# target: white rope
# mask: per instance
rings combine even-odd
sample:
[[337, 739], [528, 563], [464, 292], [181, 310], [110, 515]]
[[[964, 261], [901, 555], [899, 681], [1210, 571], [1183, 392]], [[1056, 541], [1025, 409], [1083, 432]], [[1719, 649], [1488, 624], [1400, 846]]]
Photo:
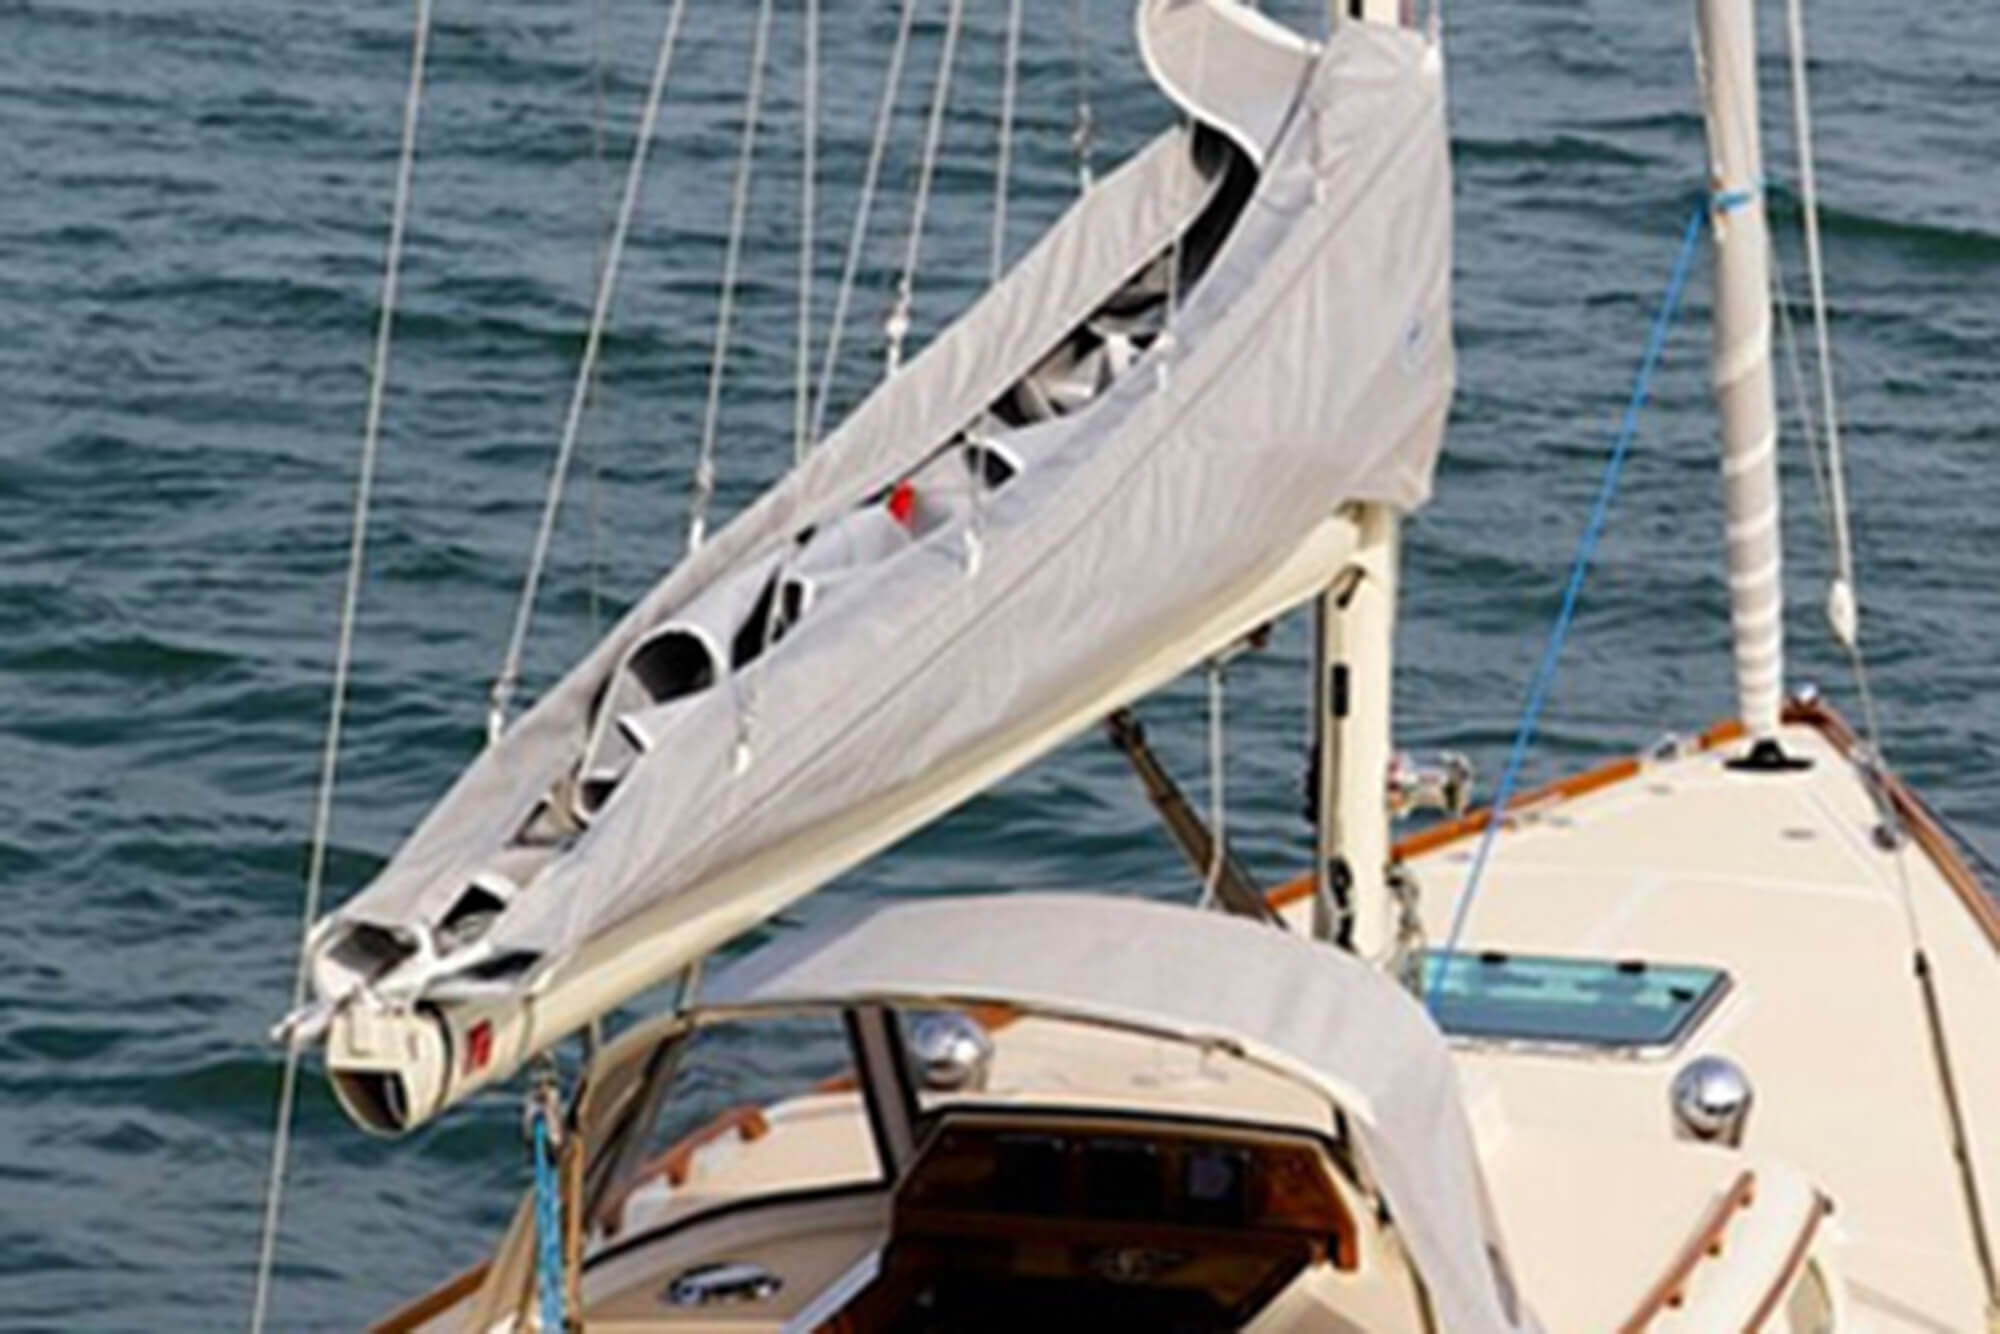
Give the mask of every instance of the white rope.
[[491, 689], [488, 719], [488, 740], [496, 740], [504, 729], [508, 709], [515, 690], [541, 578], [546, 565], [565, 482], [575, 448], [621, 264], [686, 7], [686, 0], [674, 0], [664, 27], [623, 190], [623, 194], [599, 282], [581, 364], [574, 385], [546, 495], [545, 504], [502, 667]]
[[1208, 664], [1208, 733], [1211, 852], [1200, 902], [1200, 908], [1211, 909], [1216, 903], [1219, 882], [1225, 865], [1227, 840], [1225, 705], [1224, 665], [1219, 657]]
[[1010, 0], [1003, 59], [1003, 77], [998, 130], [998, 152], [995, 175], [995, 192], [990, 271], [990, 280], [997, 282], [1005, 269], [1010, 179], [1012, 166], [1014, 127], [1018, 97], [1019, 65], [1025, 0]]
[[1787, 5], [1796, 154], [1799, 168], [1808, 283], [1813, 315], [1821, 397], [1821, 417], [1825, 430], [1836, 574], [1840, 587], [1831, 595], [1829, 609], [1836, 635], [1849, 647], [1859, 634], [1853, 610], [1854, 567], [1845, 480], [1844, 452], [1841, 437], [1825, 289], [1807, 70], [1806, 39], [1802, 0], [1789, 0]]
[[866, 164], [832, 316], [815, 397], [810, 434], [815, 440], [823, 436], [835, 370], [838, 364], [845, 327], [864, 252], [875, 195], [878, 189], [896, 102], [914, 22], [917, 0], [904, 0], [898, 32], [885, 73], [883, 89], [877, 109], [869, 157]]
[[902, 271], [898, 283], [895, 302], [887, 323], [889, 372], [893, 373], [900, 365], [904, 341], [910, 329], [913, 312], [916, 274], [948, 102], [963, 12], [963, 0], [950, 0], [945, 34], [941, 44], [928, 125], [919, 166], [918, 180]]
[[688, 536], [688, 551], [698, 550], [705, 538], [707, 512], [716, 487], [715, 458], [722, 395], [751, 187], [755, 168], [755, 150], [764, 90], [766, 58], [773, 12], [773, 0], [761, 0], [754, 34], [719, 299], [702, 432], [694, 477]]
[[812, 442], [811, 398], [812, 394], [811, 359], [815, 230], [817, 199], [817, 145], [819, 105], [820, 19], [819, 0], [806, 0], [804, 22], [804, 62], [801, 117], [802, 157], [801, 180], [798, 315], [795, 357], [796, 362], [794, 463], [802, 461]]
[[[415, 23], [397, 169], [353, 511], [348, 564], [343, 594], [326, 731], [321, 761], [302, 908], [301, 937], [290, 1010], [295, 1013], [304, 1005], [309, 979], [308, 947], [322, 896], [348, 686], [386, 392], [387, 371], [407, 223], [431, 17], [431, 0], [415, 0]], [[262, 1334], [269, 1308], [302, 1049], [301, 1038], [292, 1034], [287, 1043], [280, 1084], [250, 1322], [251, 1334]]]

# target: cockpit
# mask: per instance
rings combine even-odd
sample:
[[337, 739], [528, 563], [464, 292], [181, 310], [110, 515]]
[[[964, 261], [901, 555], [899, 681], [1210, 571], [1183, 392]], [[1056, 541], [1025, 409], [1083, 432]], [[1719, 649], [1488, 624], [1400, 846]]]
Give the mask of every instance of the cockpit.
[[[1274, 1095], [1277, 1086], [1215, 1053], [1175, 1053], [1156, 1040], [1006, 1011], [941, 1010], [882, 1016], [890, 1099], [910, 1088], [908, 1107], [882, 1106], [855, 1072], [871, 1058], [859, 1042], [846, 1071], [818, 1076], [795, 1097], [753, 1112], [746, 1104], [699, 1120], [667, 1114], [649, 1152], [623, 1180], [605, 1180], [587, 1282], [627, 1269], [645, 1276], [608, 1299], [609, 1308], [675, 1330], [725, 1318], [734, 1327], [896, 1332], [1043, 1329], [1223, 1331], [1247, 1328], [1308, 1271], [1355, 1282], [1368, 1203], [1335, 1117]], [[1029, 1048], [1097, 1051], [1097, 1088], [1048, 1082], [1035, 1054], [995, 1061], [989, 1025], [1029, 1039]], [[748, 1200], [765, 1175], [759, 1164], [819, 1164], [814, 1177]], [[687, 1063], [676, 1072], [681, 1091], [715, 1087], [715, 1078]], [[1132, 1087], [1156, 1092], [1146, 1103], [1129, 1101]], [[797, 1018], [787, 1025], [795, 1042], [809, 1027]], [[734, 1034], [727, 1048], [758, 1045]]]
[[[1525, 1330], [1464, 1125], [1436, 1095], [1451, 1077], [1445, 1043], [1403, 991], [1359, 963], [1281, 932], [1187, 909], [1079, 896], [1014, 896], [901, 905], [766, 951], [723, 974], [695, 1005], [633, 1027], [597, 1054], [574, 1112], [575, 1302], [591, 1330], [758, 1331], [784, 1334], [985, 1334], [989, 1331], [1352, 1331]], [[462, 1328], [484, 1329], [527, 1307], [538, 1248], [525, 1210]], [[797, 1085], [791, 1096], [768, 1099], [774, 1058]], [[1201, 961], [1225, 957], [1232, 970], [1191, 988]], [[1052, 912], [1076, 933], [1052, 946], [1046, 928]]]

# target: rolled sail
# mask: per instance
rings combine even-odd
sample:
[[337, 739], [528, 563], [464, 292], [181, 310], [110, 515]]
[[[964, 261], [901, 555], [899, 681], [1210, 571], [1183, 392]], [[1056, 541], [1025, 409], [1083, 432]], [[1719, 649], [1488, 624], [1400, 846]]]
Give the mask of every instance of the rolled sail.
[[[1340, 507], [1365, 500], [1411, 509], [1425, 500], [1452, 393], [1450, 195], [1441, 62], [1434, 46], [1411, 32], [1348, 22], [1321, 48], [1286, 39], [1252, 99], [1174, 72], [1189, 43], [1155, 44], [1186, 5], [1141, 6], [1149, 62], [1195, 121], [1163, 137], [1081, 199], [1028, 256], [770, 491], [664, 578], [589, 656], [480, 756], [370, 886], [320, 924], [312, 944], [314, 973], [341, 1097], [364, 1124], [409, 1126], [790, 902], [1324, 586], [1346, 556]], [[431, 1052], [419, 1073], [400, 1052]]]

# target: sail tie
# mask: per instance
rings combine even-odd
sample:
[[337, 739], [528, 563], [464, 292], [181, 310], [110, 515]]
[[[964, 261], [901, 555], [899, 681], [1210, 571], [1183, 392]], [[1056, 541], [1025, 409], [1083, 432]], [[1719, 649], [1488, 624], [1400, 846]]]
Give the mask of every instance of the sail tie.
[[[431, 20], [431, 0], [415, 0], [415, 18], [401, 138], [351, 525], [350, 547], [338, 632], [328, 714], [310, 842], [301, 917], [301, 938], [290, 1009], [294, 1014], [303, 1007], [309, 982], [309, 943], [323, 893], [333, 806], [361, 585], [365, 571], [367, 537], [386, 396], [387, 375], [408, 217]], [[288, 1035], [281, 1074], [250, 1321], [251, 1334], [262, 1334], [269, 1308], [303, 1041], [295, 1031]]]
[[1462, 939], [1539, 720], [1555, 677], [1561, 652], [1574, 619], [1583, 586], [1610, 513], [1620, 477], [1636, 434], [1640, 412], [1650, 397], [1652, 382], [1679, 306], [1708, 211], [1706, 199], [1694, 208], [1685, 226], [1681, 246], [1652, 328], [1592, 509], [1572, 565], [1559, 610], [1531, 687], [1496, 794], [1425, 998], [1427, 1008], [1436, 1013], [1442, 983]]
[[691, 502], [687, 547], [691, 553], [705, 541], [707, 513], [716, 485], [715, 453], [720, 421], [721, 400], [740, 272], [750, 193], [755, 171], [755, 152], [764, 93], [766, 58], [774, 9], [773, 0], [761, 0], [754, 32], [720, 288], [703, 423]]
[[875, 118], [873, 134], [849, 238], [841, 280], [836, 295], [817, 387], [809, 433], [813, 439], [822, 438], [851, 301], [856, 287], [893, 120], [894, 112], [914, 23], [917, 0], [904, 0], [897, 35], [891, 50]]
[[605, 254], [581, 362], [573, 388], [547, 490], [541, 518], [501, 669], [489, 693], [488, 741], [497, 740], [504, 728], [519, 676], [540, 583], [548, 559], [567, 474], [573, 458], [624, 251], [637, 204], [688, 0], [674, 0], [663, 30], [627, 172], [620, 205]]

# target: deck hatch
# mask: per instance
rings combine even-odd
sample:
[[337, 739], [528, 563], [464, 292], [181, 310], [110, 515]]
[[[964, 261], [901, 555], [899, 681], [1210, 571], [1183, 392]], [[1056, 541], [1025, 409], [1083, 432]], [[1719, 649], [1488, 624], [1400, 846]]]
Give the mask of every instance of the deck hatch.
[[1451, 1038], [1652, 1054], [1676, 1048], [1725, 995], [1731, 982], [1724, 969], [1643, 961], [1520, 955], [1492, 952], [1451, 954], [1430, 950], [1424, 958], [1424, 987], [1439, 1025]]

